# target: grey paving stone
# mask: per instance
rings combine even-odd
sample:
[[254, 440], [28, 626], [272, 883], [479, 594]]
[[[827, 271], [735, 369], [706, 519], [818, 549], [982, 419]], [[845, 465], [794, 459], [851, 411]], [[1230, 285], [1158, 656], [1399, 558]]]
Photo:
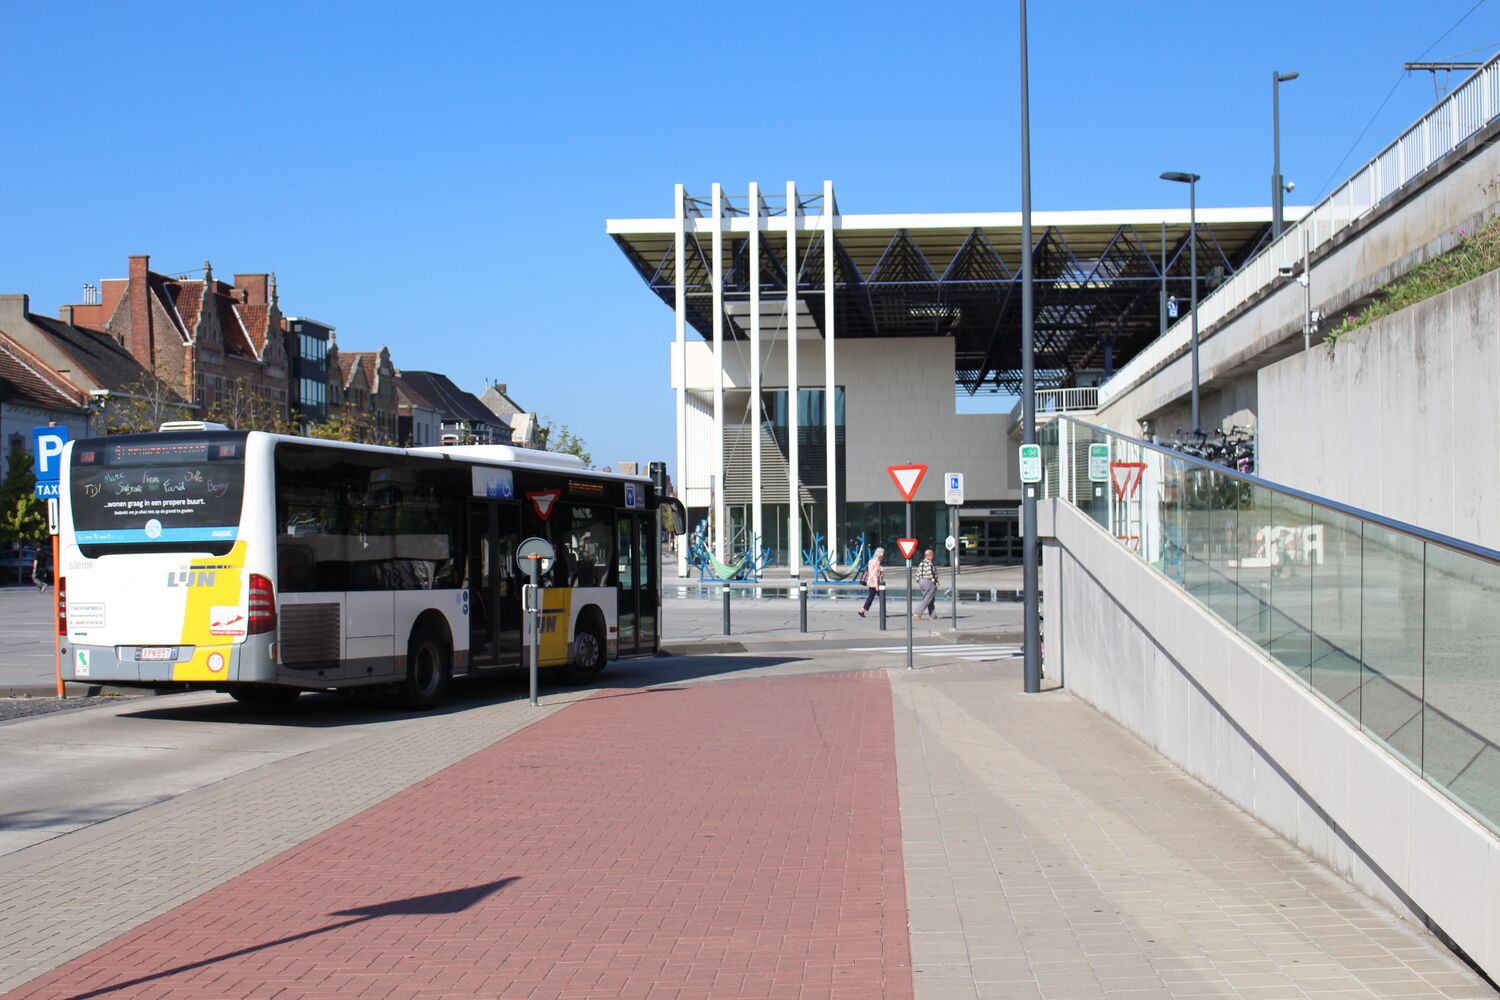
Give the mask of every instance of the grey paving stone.
[[[976, 982], [997, 988], [977, 996], [1190, 998], [1229, 996], [1293, 1000], [1312, 994], [1368, 996], [1425, 982], [1413, 995], [1438, 1000], [1450, 992], [1492, 997], [1496, 994], [1419, 926], [1404, 923], [1380, 903], [1367, 898], [1128, 734], [1061, 690], [1025, 697], [1015, 667], [964, 663], [913, 672], [893, 671], [903, 820], [921, 833], [921, 865], [947, 861], [954, 878], [918, 881], [922, 917], [941, 915], [967, 939]], [[999, 928], [1014, 928], [1031, 976], [991, 982], [1017, 965], [983, 966], [976, 956], [1000, 953], [993, 943]], [[934, 905], [945, 886], [951, 890], [951, 907]], [[916, 1000], [934, 1000], [917, 981]], [[927, 925], [914, 915], [914, 932]]]

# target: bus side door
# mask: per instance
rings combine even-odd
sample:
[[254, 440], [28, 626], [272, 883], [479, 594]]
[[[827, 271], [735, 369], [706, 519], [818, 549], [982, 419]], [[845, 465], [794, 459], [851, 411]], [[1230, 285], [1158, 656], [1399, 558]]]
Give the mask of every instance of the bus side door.
[[469, 509], [468, 555], [470, 588], [471, 658], [474, 667], [517, 666], [520, 662], [521, 632], [520, 587], [522, 580], [514, 557], [519, 541], [519, 509], [515, 504], [502, 501], [471, 500]]

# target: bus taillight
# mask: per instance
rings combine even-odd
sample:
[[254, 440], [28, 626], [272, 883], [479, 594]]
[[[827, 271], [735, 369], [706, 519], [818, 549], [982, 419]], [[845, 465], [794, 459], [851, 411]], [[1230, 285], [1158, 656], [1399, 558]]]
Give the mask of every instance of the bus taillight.
[[248, 634], [259, 634], [274, 631], [277, 624], [277, 616], [274, 589], [268, 578], [257, 574], [249, 574], [248, 612]]
[[55, 582], [57, 615], [56, 620], [56, 635], [65, 637], [67, 633], [67, 616], [66, 581], [64, 577], [59, 576]]

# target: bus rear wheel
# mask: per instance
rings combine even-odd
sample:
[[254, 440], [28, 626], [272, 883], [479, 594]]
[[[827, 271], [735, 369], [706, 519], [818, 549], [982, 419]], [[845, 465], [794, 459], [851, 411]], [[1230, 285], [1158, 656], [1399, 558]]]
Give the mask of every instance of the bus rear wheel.
[[606, 664], [606, 651], [602, 632], [597, 624], [590, 623], [580, 626], [575, 636], [573, 660], [560, 673], [560, 678], [565, 684], [576, 685], [586, 684], [597, 677]]
[[445, 639], [432, 628], [423, 628], [414, 632], [409, 642], [406, 679], [402, 682], [399, 692], [399, 702], [405, 708], [419, 710], [429, 709], [440, 703], [446, 693], [451, 671], [451, 655]]

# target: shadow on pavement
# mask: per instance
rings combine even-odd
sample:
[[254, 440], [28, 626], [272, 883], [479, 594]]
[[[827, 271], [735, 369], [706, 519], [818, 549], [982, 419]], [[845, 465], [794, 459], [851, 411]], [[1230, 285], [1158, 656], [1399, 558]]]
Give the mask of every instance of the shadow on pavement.
[[[137, 709], [118, 712], [118, 718], [237, 725], [315, 728], [376, 724], [461, 713], [479, 707], [527, 699], [529, 695], [528, 675], [521, 669], [488, 677], [456, 679], [443, 706], [422, 713], [393, 707], [388, 698], [380, 694], [308, 692], [287, 705], [265, 706], [242, 704], [225, 695], [215, 702], [186, 705], [163, 704], [155, 697]], [[551, 698], [577, 691], [581, 698], [594, 689], [659, 689], [663, 685], [692, 681], [732, 679], [736, 676], [784, 666], [791, 673], [803, 673], [814, 662], [809, 657], [792, 655], [736, 656], [695, 655], [613, 661], [592, 685], [574, 688], [555, 682], [545, 670], [539, 677], [539, 694]]]
[[787, 673], [803, 672], [814, 662], [811, 657], [792, 655], [712, 655], [665, 656], [646, 659], [621, 661], [612, 664], [593, 685], [600, 688], [645, 688], [696, 680], [733, 679], [733, 675], [745, 674], [780, 667], [788, 668]]
[[87, 1000], [250, 954], [391, 915], [442, 915], [462, 912], [519, 879], [515, 877], [506, 877], [492, 882], [470, 887], [336, 911], [330, 916], [348, 916], [354, 918], [244, 948], [95, 989], [75, 996], [69, 1000]]

